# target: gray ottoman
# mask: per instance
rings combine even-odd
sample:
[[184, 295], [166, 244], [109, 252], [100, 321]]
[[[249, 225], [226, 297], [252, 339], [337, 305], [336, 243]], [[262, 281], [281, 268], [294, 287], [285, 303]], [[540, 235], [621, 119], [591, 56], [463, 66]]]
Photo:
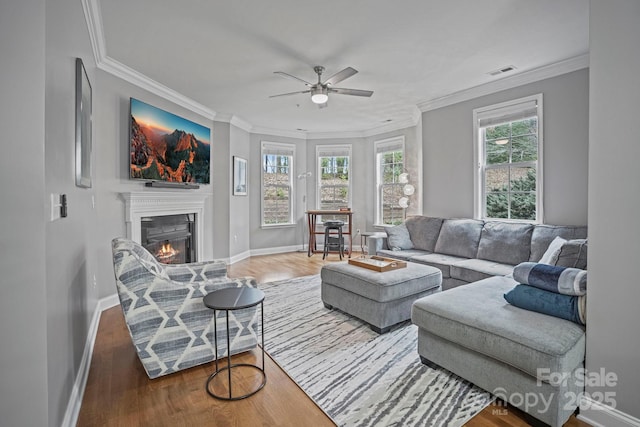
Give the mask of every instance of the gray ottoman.
[[419, 298], [441, 291], [442, 274], [439, 269], [425, 265], [408, 262], [406, 268], [383, 272], [378, 272], [352, 265], [347, 262], [325, 264], [321, 270], [321, 295], [324, 305], [329, 309], [336, 308], [367, 322], [373, 330], [379, 333], [386, 333], [393, 325], [410, 319], [412, 303]]

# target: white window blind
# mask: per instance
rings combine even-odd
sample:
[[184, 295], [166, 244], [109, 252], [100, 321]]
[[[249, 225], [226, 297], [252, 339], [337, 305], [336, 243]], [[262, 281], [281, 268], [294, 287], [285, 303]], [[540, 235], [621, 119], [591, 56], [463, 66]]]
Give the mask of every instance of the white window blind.
[[538, 116], [538, 104], [537, 99], [528, 99], [521, 101], [517, 101], [513, 103], [503, 103], [477, 112], [477, 117], [478, 125], [480, 128], [504, 124], [515, 121], [522, 120]]

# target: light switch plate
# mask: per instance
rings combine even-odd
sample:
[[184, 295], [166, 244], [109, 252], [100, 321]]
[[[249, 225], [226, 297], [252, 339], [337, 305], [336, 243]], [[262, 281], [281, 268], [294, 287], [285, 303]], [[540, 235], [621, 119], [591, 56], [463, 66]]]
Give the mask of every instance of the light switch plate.
[[53, 192], [50, 196], [50, 207], [51, 205], [50, 214], [50, 221], [54, 221], [61, 218], [60, 213], [60, 209], [61, 205], [60, 200], [60, 194], [54, 193]]

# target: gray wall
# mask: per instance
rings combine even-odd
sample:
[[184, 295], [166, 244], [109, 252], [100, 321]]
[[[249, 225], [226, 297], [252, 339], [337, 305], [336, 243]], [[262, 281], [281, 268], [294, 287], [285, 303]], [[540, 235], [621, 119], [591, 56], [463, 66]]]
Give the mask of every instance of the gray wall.
[[[213, 227], [210, 232], [205, 233], [205, 244], [212, 246], [213, 252], [213, 258], [218, 259], [229, 258], [230, 243], [229, 238], [230, 211], [231, 169], [231, 158], [229, 149], [230, 133], [230, 124], [222, 122], [215, 122], [212, 134], [212, 140], [211, 153], [212, 158], [211, 181], [212, 183], [210, 191], [213, 191], [213, 196], [209, 202], [207, 210], [212, 213], [212, 222]], [[212, 207], [213, 211], [209, 208]]]
[[587, 69], [570, 73], [434, 110], [425, 112], [422, 117], [423, 135], [424, 215], [448, 217], [473, 217], [473, 126], [472, 113], [473, 109], [543, 92], [544, 136], [544, 222], [561, 225], [565, 224], [583, 225], [587, 223], [587, 211], [589, 88], [589, 73]]
[[[250, 134], [249, 184], [249, 197], [251, 209], [249, 225], [250, 241], [251, 250], [257, 250], [273, 248], [293, 247], [297, 246], [302, 247], [302, 237], [304, 210], [304, 204], [302, 200], [303, 193], [299, 191], [301, 183], [296, 177], [308, 170], [305, 159], [307, 150], [304, 139], [257, 134]], [[288, 226], [265, 228], [261, 227], [261, 141], [295, 144], [296, 148], [294, 163], [294, 182], [296, 199], [294, 210], [294, 217], [297, 223], [293, 226]]]
[[81, 4], [73, 0], [58, 0], [46, 8], [46, 31], [45, 154], [45, 197], [54, 192], [66, 194], [68, 203], [68, 217], [46, 223], [47, 360], [47, 368], [49, 404], [49, 426], [59, 426], [63, 418], [82, 357], [92, 315], [97, 303], [97, 288], [92, 280], [96, 271], [96, 247], [97, 213], [91, 204], [96, 189], [75, 187], [75, 57], [82, 58], [93, 88], [94, 99], [100, 93], [96, 85], [94, 60]]
[[[640, 157], [640, 144], [638, 134], [640, 87], [638, 80], [640, 73], [640, 57], [637, 52], [640, 39], [640, 3], [636, 0], [618, 0], [611, 2], [591, 1], [590, 24], [590, 117], [589, 176], [589, 294], [587, 301], [587, 367], [591, 372], [603, 368], [618, 375], [618, 385], [612, 389], [615, 393], [616, 409], [640, 419], [639, 395], [640, 385], [640, 340], [638, 330], [640, 323], [640, 312], [637, 307], [640, 296], [637, 265], [640, 252], [640, 227], [637, 222], [640, 209], [640, 169], [637, 161]], [[605, 387], [587, 387], [587, 393], [608, 391]]]
[[[0, 158], [0, 182], [3, 201], [0, 205], [1, 218], [0, 241], [2, 245], [0, 297], [0, 423], [9, 426], [44, 426], [48, 424], [47, 367], [47, 314], [45, 250], [45, 123], [45, 0], [25, 0], [18, 2], [0, 2], [0, 55], [2, 59], [0, 77], [0, 125], [3, 130], [2, 151]], [[51, 399], [58, 400], [60, 395], [53, 395]]]
[[[261, 191], [255, 188], [248, 188], [247, 196], [231, 195], [229, 206], [230, 215], [228, 227], [228, 233], [230, 249], [229, 254], [231, 258], [238, 256], [242, 257], [247, 255], [250, 250], [250, 214], [251, 210], [250, 197], [250, 192]], [[238, 156], [248, 161], [251, 155], [250, 136], [248, 132], [233, 125], [230, 126], [230, 152], [231, 156], [229, 159], [231, 180], [229, 187], [231, 189], [233, 181], [233, 156]], [[248, 168], [259, 168], [258, 164], [248, 164]], [[247, 172], [247, 178], [249, 181], [249, 169]]]
[[[411, 199], [412, 206], [407, 210], [407, 214], [420, 214], [422, 209], [422, 166], [420, 162], [422, 155], [422, 148], [420, 134], [421, 126], [412, 127], [380, 134], [375, 136], [326, 139], [310, 139], [306, 140], [276, 136], [250, 134], [250, 151], [251, 155], [250, 170], [251, 241], [250, 248], [255, 251], [263, 249], [302, 246], [302, 240], [307, 243], [306, 219], [304, 212], [308, 209], [316, 209], [317, 176], [316, 147], [322, 145], [352, 145], [352, 192], [353, 227], [354, 237], [357, 229], [364, 231], [373, 231], [375, 215], [375, 169], [374, 142], [380, 140], [402, 135], [405, 139], [405, 147], [407, 160], [406, 167], [416, 188], [416, 193]], [[306, 172], [313, 173], [308, 179], [293, 179], [296, 190], [295, 227], [260, 228], [261, 193], [260, 150], [262, 141], [290, 143], [296, 144], [295, 177]], [[360, 238], [354, 238], [354, 244], [357, 249], [360, 243]], [[231, 142], [235, 150], [235, 141]]]
[[[96, 239], [98, 296], [101, 298], [115, 294], [115, 286], [110, 242], [114, 237], [126, 236], [124, 201], [119, 196], [120, 192], [141, 191], [179, 191], [144, 187], [143, 183], [129, 179], [129, 134], [130, 96], [193, 121], [212, 129], [211, 164], [211, 185], [201, 185], [199, 189], [180, 190], [206, 194], [205, 213], [202, 223], [205, 238], [202, 259], [211, 259], [215, 257], [228, 257], [228, 222], [214, 221], [221, 207], [221, 213], [228, 221], [228, 200], [217, 201], [214, 215], [214, 195], [223, 197], [228, 193], [229, 185], [228, 124], [212, 121], [167, 100], [97, 69], [94, 87], [97, 94], [94, 98], [94, 125], [95, 177], [96, 206], [99, 227], [96, 233]], [[214, 252], [214, 241], [218, 252]], [[222, 246], [218, 244], [217, 239], [221, 240]]]

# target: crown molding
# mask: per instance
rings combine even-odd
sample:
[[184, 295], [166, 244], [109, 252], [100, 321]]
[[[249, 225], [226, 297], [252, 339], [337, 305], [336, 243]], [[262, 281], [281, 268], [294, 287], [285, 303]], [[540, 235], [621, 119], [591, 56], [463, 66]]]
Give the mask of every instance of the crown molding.
[[100, 63], [105, 56], [106, 58], [106, 46], [102, 22], [101, 10], [98, 3], [98, 0], [81, 0], [84, 14], [87, 25], [90, 40], [96, 64]]
[[232, 125], [249, 133], [253, 132], [253, 125], [240, 117], [233, 114], [226, 113], [222, 113], [218, 112], [215, 117], [215, 121], [221, 122], [228, 123]]
[[252, 124], [241, 118], [235, 115], [231, 118], [230, 123], [233, 125], [249, 133], [251, 133], [253, 128]]
[[157, 82], [121, 63], [109, 57], [105, 57], [101, 62], [97, 64], [100, 69], [124, 80], [134, 85], [146, 90], [211, 120], [216, 117], [216, 112], [205, 106]]
[[285, 137], [290, 138], [303, 139], [307, 139], [307, 133], [303, 131], [295, 131], [278, 129], [259, 126], [252, 126], [250, 132], [250, 133], [255, 134], [259, 134], [263, 135]]
[[416, 126], [420, 122], [422, 113], [416, 106], [412, 112], [410, 117], [395, 121], [382, 124], [365, 130], [355, 131], [340, 131], [318, 132], [306, 132], [306, 139], [323, 139], [346, 138], [365, 138], [374, 136], [378, 136], [382, 134], [408, 128]]
[[316, 132], [284, 130], [253, 125], [245, 120], [232, 114], [221, 114], [121, 63], [107, 55], [106, 46], [99, 0], [81, 0], [96, 64], [98, 68], [104, 71], [211, 120], [227, 122], [250, 133], [301, 139], [324, 139], [370, 137], [418, 125], [421, 118], [421, 113], [504, 90], [589, 67], [589, 55], [587, 54], [562, 61], [450, 94], [442, 97], [419, 102], [411, 116], [401, 120], [383, 124], [369, 129], [356, 131], [338, 131]]
[[97, 67], [102, 70], [119, 78], [177, 104], [202, 116], [212, 120], [216, 117], [216, 112], [209, 108], [195, 101], [127, 66], [111, 58], [107, 55], [105, 38], [103, 28], [101, 12], [98, 0], [82, 0], [83, 9], [88, 28], [91, 43]]
[[589, 67], [589, 54], [579, 56], [507, 77], [450, 94], [442, 97], [424, 101], [416, 104], [420, 111], [425, 112], [494, 93], [557, 76]]
[[233, 114], [226, 113], [222, 113], [218, 112], [219, 113], [216, 113], [215, 121], [227, 123], [231, 123], [232, 117], [233, 119]]

